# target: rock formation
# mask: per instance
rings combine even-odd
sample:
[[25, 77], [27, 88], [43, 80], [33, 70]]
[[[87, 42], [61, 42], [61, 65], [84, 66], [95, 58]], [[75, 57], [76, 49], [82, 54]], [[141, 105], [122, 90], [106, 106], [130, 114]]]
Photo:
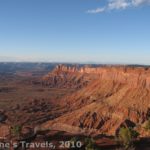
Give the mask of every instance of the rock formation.
[[43, 126], [46, 127], [59, 123], [65, 124], [84, 129], [95, 129], [102, 133], [114, 135], [120, 126], [127, 120], [135, 125], [144, 123], [150, 116], [150, 68], [138, 67], [116, 66], [106, 66], [94, 68], [95, 67], [69, 67], [62, 65], [58, 65], [54, 70], [47, 75], [43, 77], [42, 84], [50, 87], [71, 88], [77, 88], [76, 92], [68, 96], [63, 98], [62, 102], [62, 106], [65, 110], [66, 113], [51, 121], [46, 122]]

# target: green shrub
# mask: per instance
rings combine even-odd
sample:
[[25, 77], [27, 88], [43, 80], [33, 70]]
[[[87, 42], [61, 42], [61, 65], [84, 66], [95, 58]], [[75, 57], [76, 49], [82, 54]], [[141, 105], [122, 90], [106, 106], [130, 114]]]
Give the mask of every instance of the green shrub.
[[150, 130], [150, 120], [149, 118], [146, 122], [145, 127], [146, 130]]
[[22, 126], [20, 125], [15, 125], [11, 127], [11, 133], [13, 136], [20, 137], [21, 132], [22, 130]]
[[78, 138], [76, 137], [72, 137], [74, 138], [70, 138], [72, 139], [69, 141], [74, 142], [76, 143], [78, 140]]
[[139, 132], [138, 132], [132, 128], [129, 128], [129, 130], [131, 134], [132, 139], [134, 139], [138, 137], [140, 135]]
[[[135, 150], [135, 147], [129, 147], [127, 150], [131, 150]], [[116, 148], [118, 149], [114, 149], [117, 150], [126, 150], [125, 148]]]
[[94, 146], [95, 142], [93, 138], [87, 138], [85, 139], [85, 143], [86, 147], [85, 145], [85, 150], [95, 150]]
[[119, 139], [122, 143], [125, 149], [128, 149], [132, 144], [133, 139], [138, 137], [139, 135], [139, 133], [131, 128], [127, 128], [124, 127], [120, 128], [119, 133]]

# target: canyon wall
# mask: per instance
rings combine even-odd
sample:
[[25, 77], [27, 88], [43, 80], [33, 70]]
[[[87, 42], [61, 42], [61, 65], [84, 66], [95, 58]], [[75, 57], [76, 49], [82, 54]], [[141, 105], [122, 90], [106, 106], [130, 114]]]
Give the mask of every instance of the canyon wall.
[[[150, 117], [150, 68], [138, 67], [116, 66], [88, 67], [90, 66], [80, 67], [69, 67], [62, 65], [58, 65], [55, 69], [43, 78], [44, 82], [49, 82], [49, 85], [51, 85], [63, 88], [68, 87], [77, 88], [74, 93], [68, 96], [63, 98], [61, 105], [66, 111], [66, 113], [52, 121], [47, 122], [44, 126], [48, 126], [51, 124], [60, 123], [79, 127], [81, 128], [96, 129], [103, 133], [114, 135], [123, 124], [141, 125]], [[141, 135], [145, 135], [142, 132]]]
[[44, 77], [45, 80], [47, 80], [53, 77], [53, 79], [59, 76], [60, 75], [62, 79], [66, 77], [66, 79], [68, 74], [72, 75], [76, 75], [77, 78], [79, 75], [83, 77], [84, 76], [88, 74], [89, 75], [93, 75], [90, 77], [94, 79], [96, 76], [98, 79], [105, 80], [110, 81], [108, 80], [113, 80], [114, 82], [118, 82], [122, 83], [127, 84], [132, 87], [136, 87], [135, 88], [140, 85], [146, 87], [146, 88], [150, 88], [150, 69], [140, 67], [142, 68], [137, 68], [122, 66], [116, 66], [98, 67], [94, 68], [90, 67], [80, 67], [82, 68], [76, 67], [71, 67], [63, 65], [58, 65], [53, 71]]

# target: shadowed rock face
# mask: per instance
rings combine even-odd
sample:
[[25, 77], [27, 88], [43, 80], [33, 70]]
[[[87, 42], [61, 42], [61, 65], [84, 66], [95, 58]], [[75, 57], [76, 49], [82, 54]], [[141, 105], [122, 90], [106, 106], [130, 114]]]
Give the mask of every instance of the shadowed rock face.
[[7, 118], [7, 116], [3, 113], [5, 112], [0, 111], [0, 123], [5, 121]]
[[43, 77], [43, 84], [47, 84], [51, 87], [57, 87], [78, 88], [78, 90], [69, 96], [64, 97], [64, 103], [62, 103], [62, 107], [66, 108], [66, 113], [59, 117], [55, 119], [44, 124], [44, 126], [48, 126], [50, 124], [60, 123], [78, 127], [83, 128], [97, 129], [101, 132], [103, 132], [114, 135], [121, 124], [127, 120], [128, 120], [136, 124], [141, 124], [146, 121], [149, 116], [150, 98], [150, 68], [145, 68], [139, 67], [139, 68], [120, 66], [116, 67], [112, 66], [92, 68], [93, 67], [80, 67], [82, 68], [74, 67], [70, 67], [59, 65], [52, 72], [47, 75]]

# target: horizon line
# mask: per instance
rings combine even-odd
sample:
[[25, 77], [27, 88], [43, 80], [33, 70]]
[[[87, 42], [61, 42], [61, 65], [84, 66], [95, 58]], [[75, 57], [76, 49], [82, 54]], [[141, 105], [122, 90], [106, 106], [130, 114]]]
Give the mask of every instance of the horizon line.
[[92, 62], [89, 61], [85, 62], [76, 62], [62, 61], [61, 62], [57, 61], [0, 61], [0, 63], [40, 63], [55, 64], [79, 64], [83, 65], [81, 64], [85, 65], [83, 64], [87, 65], [91, 65], [89, 64], [94, 65], [109, 65], [116, 66], [114, 65], [118, 66], [116, 65], [121, 66], [131, 66], [129, 65], [138, 66], [150, 66], [150, 64], [135, 63], [115, 63], [111, 62], [113, 63], [109, 63], [95, 62], [90, 61]]

